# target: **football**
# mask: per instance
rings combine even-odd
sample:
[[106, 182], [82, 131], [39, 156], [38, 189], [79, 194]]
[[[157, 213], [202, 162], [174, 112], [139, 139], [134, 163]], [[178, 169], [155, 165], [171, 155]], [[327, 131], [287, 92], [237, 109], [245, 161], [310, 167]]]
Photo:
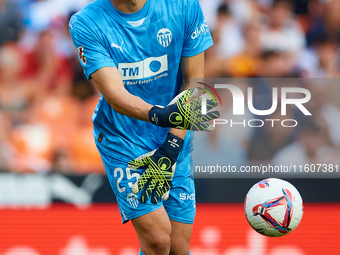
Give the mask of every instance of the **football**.
[[271, 237], [278, 237], [283, 236], [293, 231], [299, 224], [303, 215], [303, 201], [297, 189], [293, 185], [286, 181], [274, 178], [270, 178], [261, 181], [255, 184], [249, 191], [246, 196], [244, 204], [244, 209], [247, 220], [254, 230], [263, 235]]

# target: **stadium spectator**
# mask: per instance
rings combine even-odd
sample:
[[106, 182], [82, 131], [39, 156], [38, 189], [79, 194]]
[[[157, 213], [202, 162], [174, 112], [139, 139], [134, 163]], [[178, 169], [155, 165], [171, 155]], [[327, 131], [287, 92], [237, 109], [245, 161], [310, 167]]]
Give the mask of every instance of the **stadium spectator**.
[[93, 141], [92, 133], [93, 127], [91, 117], [96, 106], [98, 102], [98, 95], [93, 96], [89, 97], [81, 103], [81, 111], [79, 112], [79, 116], [77, 125], [73, 132], [70, 136], [69, 145], [69, 155], [71, 159], [72, 168], [78, 173], [82, 173], [99, 172], [106, 173], [102, 163], [100, 155]]
[[[293, 134], [293, 128], [285, 128], [278, 122], [274, 127], [271, 125], [266, 125], [262, 128], [258, 128], [254, 130], [253, 135], [249, 144], [248, 153], [248, 160], [254, 163], [257, 162], [266, 162], [270, 161], [277, 152], [289, 144], [293, 141], [292, 132]], [[281, 119], [281, 109], [276, 109], [278, 110], [266, 119]], [[291, 110], [288, 114], [287, 119], [292, 117]], [[269, 107], [266, 108], [269, 109]]]
[[14, 171], [15, 167], [15, 164], [14, 151], [8, 139], [8, 136], [10, 128], [10, 122], [6, 116], [2, 114], [1, 109], [0, 112], [0, 127], [1, 125], [0, 134], [0, 172], [5, 171]]
[[224, 0], [202, 0], [200, 1], [202, 9], [206, 20], [206, 22], [212, 32], [213, 31], [216, 29], [217, 16], [216, 14], [219, 7], [223, 1]]
[[214, 26], [214, 30], [212, 32], [212, 36], [214, 40], [215, 46], [207, 51], [207, 57], [205, 73], [205, 77], [223, 77], [228, 75], [225, 65], [226, 60], [243, 51], [244, 44], [244, 40], [242, 34], [241, 28], [235, 21], [232, 17], [228, 3], [222, 2], [217, 9], [216, 22]]
[[305, 37], [301, 28], [298, 24], [293, 17], [293, 7], [292, 3], [288, 0], [275, 0], [272, 6], [269, 11], [268, 16], [264, 21], [260, 34], [260, 41], [263, 51], [274, 51], [290, 53], [295, 53], [301, 51], [305, 45]]
[[37, 93], [36, 97], [43, 96], [47, 93], [54, 88], [58, 87], [63, 87], [67, 88], [72, 82], [72, 69], [70, 61], [67, 57], [57, 52], [54, 47], [54, 40], [52, 32], [48, 30], [45, 30], [40, 33], [36, 44], [33, 49], [26, 54], [25, 59], [25, 64], [24, 77], [35, 80], [39, 87], [36, 91]]
[[0, 50], [0, 111], [2, 111], [4, 115], [7, 115], [10, 121], [11, 125], [19, 124], [25, 121], [27, 114], [27, 110], [29, 90], [25, 83], [21, 78], [23, 66], [21, 59], [21, 53], [19, 48], [14, 44], [8, 44], [1, 47]]
[[221, 58], [228, 59], [243, 51], [244, 46], [244, 42], [241, 29], [237, 22], [233, 18], [230, 11], [228, 4], [224, 3], [218, 8], [217, 17], [216, 30], [213, 32], [217, 33], [216, 40], [217, 55]]
[[326, 25], [325, 29], [327, 36], [331, 37], [332, 39], [338, 41], [339, 43], [340, 37], [340, 15], [339, 17], [340, 9], [340, 2], [336, 0], [331, 0], [326, 3], [326, 7], [325, 14], [324, 16]]
[[314, 100], [312, 100], [305, 106], [309, 108], [314, 115], [320, 116], [327, 127], [329, 135], [328, 143], [334, 146], [340, 147], [340, 131], [339, 127], [340, 123], [340, 112], [339, 108], [338, 99], [340, 95], [339, 86], [336, 79], [307, 79], [306, 85], [308, 89], [314, 97]]
[[25, 1], [31, 3], [27, 6], [28, 10], [26, 10], [28, 14], [29, 21], [27, 25], [30, 30], [37, 31], [45, 30], [49, 28], [55, 21], [63, 17], [67, 17], [70, 12], [73, 12], [82, 8], [92, 0], [75, 0], [71, 1], [67, 0], [45, 0], [43, 1], [27, 0]]
[[332, 148], [326, 143], [327, 139], [327, 128], [322, 124], [322, 120], [318, 118], [306, 120], [300, 124], [297, 134], [296, 140], [292, 143], [283, 148], [275, 154], [272, 160], [272, 165], [287, 165], [291, 164], [296, 165], [314, 164], [335, 163], [331, 161], [333, 157]]
[[314, 43], [313, 47], [308, 48], [301, 54], [298, 66], [301, 77], [308, 78], [335, 78], [340, 76], [339, 66], [340, 62], [339, 46], [337, 42], [332, 39], [328, 37], [319, 37]]
[[296, 76], [294, 66], [295, 68], [294, 62], [291, 58], [289, 54], [277, 51], [266, 51], [262, 53], [261, 59], [258, 65], [258, 76], [262, 77], [275, 78], [283, 78], [292, 77]]
[[316, 41], [318, 41], [320, 37], [322, 37], [326, 34], [325, 31], [325, 26], [326, 26], [324, 17], [325, 13], [325, 5], [319, 0], [313, 0], [308, 3], [308, 12], [306, 16], [301, 19], [301, 24], [305, 27], [307, 44], [309, 47], [315, 45]]
[[0, 0], [0, 46], [6, 42], [11, 42], [18, 41], [22, 32], [23, 28], [23, 22], [22, 17], [18, 3], [16, 1], [4, 0]]
[[227, 68], [226, 72], [230, 74], [233, 77], [254, 77], [258, 75], [258, 66], [261, 55], [261, 47], [259, 39], [260, 32], [258, 24], [252, 22], [245, 25], [243, 32], [245, 43], [244, 50], [239, 54], [226, 61], [226, 68]]

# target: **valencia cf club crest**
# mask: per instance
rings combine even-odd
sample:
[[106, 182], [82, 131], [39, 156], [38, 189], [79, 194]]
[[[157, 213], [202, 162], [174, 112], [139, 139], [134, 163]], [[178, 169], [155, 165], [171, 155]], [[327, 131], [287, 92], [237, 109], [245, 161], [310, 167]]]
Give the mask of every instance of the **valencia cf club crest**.
[[157, 38], [159, 43], [164, 47], [168, 47], [170, 44], [172, 40], [172, 32], [167, 28], [163, 28], [159, 30], [157, 34]]
[[139, 201], [136, 195], [132, 193], [129, 193], [127, 196], [127, 200], [129, 203], [131, 207], [136, 208], [138, 207]]
[[85, 47], [81, 46], [77, 48], [79, 57], [81, 61], [85, 66], [86, 64], [86, 57], [84, 55], [84, 48]]

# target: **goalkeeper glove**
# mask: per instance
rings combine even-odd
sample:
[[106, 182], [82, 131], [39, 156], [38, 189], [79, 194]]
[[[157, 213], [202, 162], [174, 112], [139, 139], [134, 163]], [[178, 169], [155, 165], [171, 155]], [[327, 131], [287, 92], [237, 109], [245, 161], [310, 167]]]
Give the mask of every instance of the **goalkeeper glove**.
[[[210, 131], [214, 129], [213, 125], [204, 122], [221, 117], [219, 111], [209, 112], [205, 115], [202, 115], [201, 109], [202, 107], [202, 97], [199, 97], [188, 103], [187, 103], [190, 98], [197, 96], [198, 92], [198, 88], [192, 88], [184, 91], [171, 101], [169, 105], [165, 107], [155, 106], [149, 110], [149, 121], [154, 124], [163, 127], [170, 127], [174, 128], [190, 130], [199, 131]], [[207, 100], [207, 111], [217, 106], [216, 100]]]
[[143, 189], [140, 199], [142, 203], [146, 203], [151, 195], [151, 203], [157, 204], [160, 200], [161, 197], [164, 201], [168, 199], [171, 183], [175, 169], [177, 159], [183, 144], [183, 140], [173, 134], [169, 133], [163, 145], [158, 149], [143, 155], [134, 160], [133, 160], [128, 163], [128, 167], [133, 170], [143, 167], [147, 167], [145, 171], [133, 186], [131, 191], [135, 194], [139, 193]]

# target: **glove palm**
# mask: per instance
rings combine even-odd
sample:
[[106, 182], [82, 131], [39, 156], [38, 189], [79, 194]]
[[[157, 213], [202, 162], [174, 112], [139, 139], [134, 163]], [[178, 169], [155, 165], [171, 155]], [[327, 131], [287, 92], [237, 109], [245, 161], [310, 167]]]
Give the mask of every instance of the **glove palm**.
[[161, 199], [165, 200], [168, 198], [172, 180], [176, 165], [177, 158], [183, 144], [183, 140], [172, 134], [168, 134], [167, 138], [164, 144], [158, 149], [143, 155], [129, 162], [128, 165], [130, 169], [135, 170], [139, 168], [146, 167], [146, 169], [137, 182], [133, 185], [132, 190], [135, 195], [142, 190], [140, 199], [142, 203], [146, 203], [151, 196], [151, 203], [157, 204]]

